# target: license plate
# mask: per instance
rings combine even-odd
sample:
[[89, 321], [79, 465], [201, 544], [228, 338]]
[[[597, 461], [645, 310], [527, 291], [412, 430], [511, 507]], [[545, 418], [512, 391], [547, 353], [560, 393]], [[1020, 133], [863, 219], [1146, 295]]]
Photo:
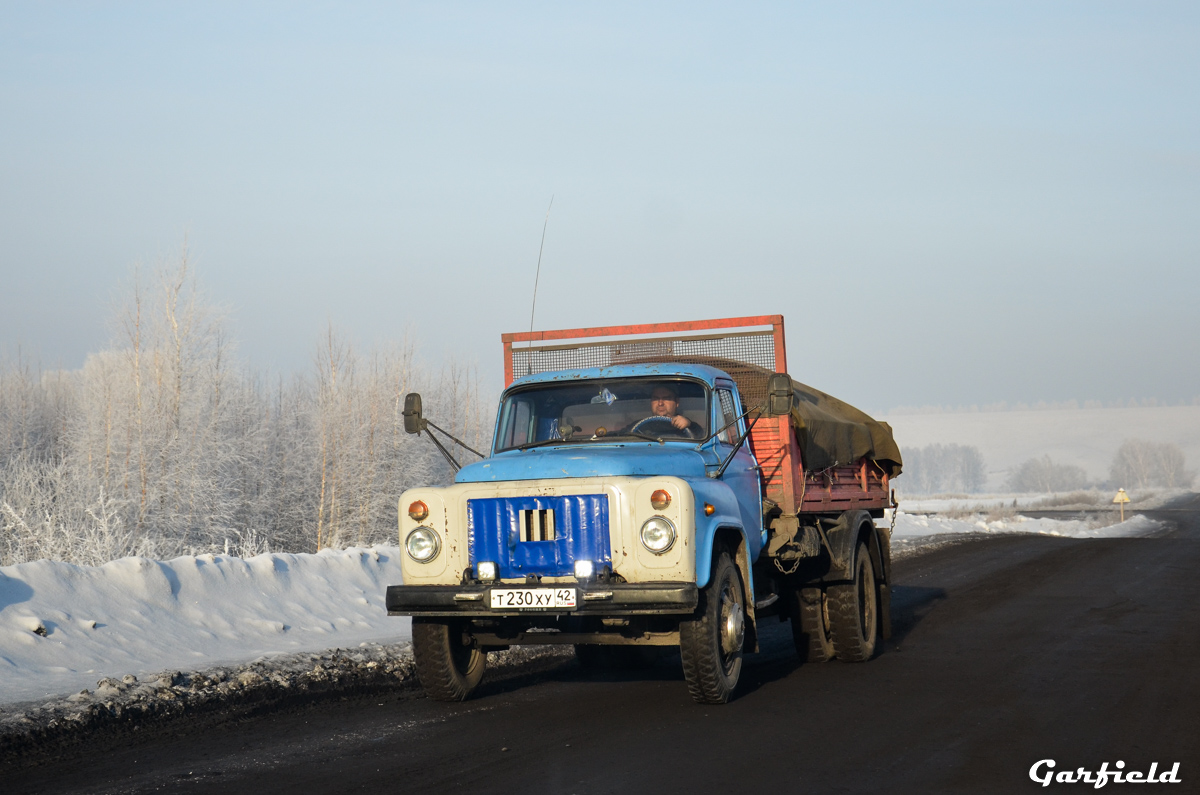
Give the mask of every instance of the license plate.
[[576, 609], [576, 588], [525, 588], [521, 589], [491, 589], [491, 609], [545, 610], [558, 609]]

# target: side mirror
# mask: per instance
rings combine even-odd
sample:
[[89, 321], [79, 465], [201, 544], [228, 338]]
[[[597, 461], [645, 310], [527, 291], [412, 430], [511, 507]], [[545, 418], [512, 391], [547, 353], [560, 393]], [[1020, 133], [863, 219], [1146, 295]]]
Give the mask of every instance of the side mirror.
[[410, 434], [416, 434], [426, 429], [426, 422], [422, 417], [422, 399], [419, 393], [408, 393], [405, 397], [403, 414], [405, 431]]
[[790, 413], [794, 397], [794, 390], [792, 381], [789, 375], [785, 373], [777, 373], [770, 376], [767, 387], [767, 398], [766, 415], [773, 417], [782, 416]]

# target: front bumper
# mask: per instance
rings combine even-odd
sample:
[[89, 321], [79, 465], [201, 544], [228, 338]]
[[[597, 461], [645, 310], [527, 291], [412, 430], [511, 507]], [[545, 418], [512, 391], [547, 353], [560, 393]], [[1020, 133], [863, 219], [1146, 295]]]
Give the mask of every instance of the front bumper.
[[[396, 585], [387, 587], [386, 604], [389, 615], [406, 616], [527, 616], [534, 614], [593, 616], [684, 615], [694, 613], [698, 603], [698, 587], [693, 583], [668, 583], [639, 583], [585, 584], [570, 586], [577, 589], [577, 608], [569, 610], [564, 609], [520, 610], [490, 608], [492, 585]], [[527, 586], [501, 583], [494, 587], [508, 589], [522, 588]]]

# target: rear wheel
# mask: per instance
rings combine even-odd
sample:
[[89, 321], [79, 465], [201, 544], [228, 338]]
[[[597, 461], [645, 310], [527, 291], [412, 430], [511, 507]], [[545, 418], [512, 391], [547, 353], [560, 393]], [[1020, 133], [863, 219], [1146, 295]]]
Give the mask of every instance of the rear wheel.
[[441, 701], [462, 701], [469, 697], [481, 681], [486, 665], [486, 654], [463, 632], [460, 623], [452, 621], [414, 618], [412, 624], [414, 662], [419, 680], [429, 697]]
[[833, 658], [835, 654], [829, 618], [829, 600], [824, 590], [818, 587], [795, 589], [794, 598], [792, 624], [793, 640], [800, 659], [807, 662], [825, 662]]
[[829, 615], [833, 647], [837, 657], [840, 661], [855, 662], [869, 660], [874, 654], [878, 629], [878, 598], [873, 565], [866, 543], [859, 543], [855, 554], [853, 582], [847, 584], [831, 586], [827, 589], [829, 604]]
[[702, 593], [698, 616], [680, 624], [680, 650], [685, 678], [691, 697], [698, 703], [724, 704], [731, 698], [740, 677], [745, 630], [745, 595], [740, 573], [727, 552], [722, 552], [714, 563], [711, 580]]

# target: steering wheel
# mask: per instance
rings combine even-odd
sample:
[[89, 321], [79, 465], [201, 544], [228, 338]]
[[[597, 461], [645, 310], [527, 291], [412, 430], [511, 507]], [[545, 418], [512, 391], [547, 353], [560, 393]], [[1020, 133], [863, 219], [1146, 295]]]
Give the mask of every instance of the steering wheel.
[[673, 425], [673, 418], [654, 414], [639, 421], [630, 429], [630, 433], [644, 433], [661, 436], [670, 434], [682, 436], [689, 439], [696, 439], [695, 435], [690, 424], [681, 430]]

